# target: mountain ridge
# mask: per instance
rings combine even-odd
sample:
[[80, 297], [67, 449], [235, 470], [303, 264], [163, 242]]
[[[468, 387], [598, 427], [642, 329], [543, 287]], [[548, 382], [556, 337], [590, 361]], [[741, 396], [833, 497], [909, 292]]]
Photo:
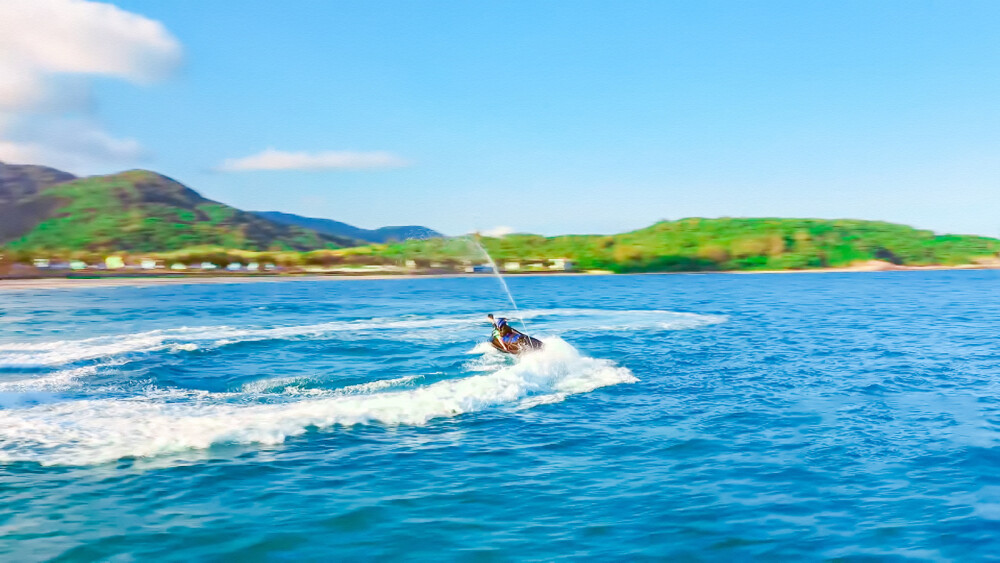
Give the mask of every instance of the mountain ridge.
[[42, 189], [60, 183], [77, 179], [73, 174], [45, 166], [9, 164], [0, 161], [0, 205], [8, 204], [22, 198], [36, 194]]
[[[0, 163], [0, 245], [15, 250], [172, 251], [187, 246], [215, 245], [248, 250], [292, 250], [301, 251], [355, 246], [391, 240], [441, 235], [424, 227], [386, 227], [374, 230], [361, 229], [341, 222], [277, 213], [283, 220], [268, 219], [267, 214], [245, 211], [206, 198], [193, 189], [167, 176], [149, 170], [130, 170], [112, 174], [81, 177], [46, 166]], [[315, 229], [299, 224], [304, 220], [314, 222], [321, 228]]]
[[[76, 178], [54, 183], [24, 181], [0, 183], [0, 200], [7, 202], [0, 209], [0, 243], [13, 250], [46, 249], [104, 251], [168, 251], [190, 246], [210, 244], [252, 250], [280, 249], [305, 250], [356, 245], [353, 239], [323, 235], [304, 229], [271, 222], [252, 214], [206, 198], [191, 188], [159, 173], [142, 170], [131, 170], [113, 174]], [[16, 165], [22, 176], [54, 180], [65, 178], [27, 165]]]
[[383, 243], [395, 241], [415, 239], [420, 240], [431, 238], [441, 238], [442, 234], [430, 228], [415, 225], [397, 226], [388, 226], [375, 229], [364, 229], [345, 223], [329, 219], [309, 217], [291, 213], [272, 211], [254, 211], [252, 213], [276, 222], [308, 228], [324, 234], [344, 236], [370, 243]]

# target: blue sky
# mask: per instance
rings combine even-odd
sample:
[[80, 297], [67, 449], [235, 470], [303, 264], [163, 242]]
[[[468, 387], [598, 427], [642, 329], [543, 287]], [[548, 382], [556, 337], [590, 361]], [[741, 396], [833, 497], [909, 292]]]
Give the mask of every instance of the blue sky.
[[[75, 109], [113, 138], [132, 140], [110, 159], [82, 161], [78, 171], [93, 173], [142, 166], [170, 175], [210, 197], [244, 209], [275, 210], [336, 219], [365, 227], [417, 223], [452, 234], [501, 226], [543, 234], [619, 232], [685, 216], [770, 216], [881, 219], [947, 232], [1000, 234], [1000, 2], [325, 2], [143, 1], [115, 2], [121, 10], [160, 23], [181, 54], [169, 71], [147, 81], [92, 71], [86, 83], [88, 103]], [[260, 170], [260, 157], [266, 149], [279, 156], [281, 170]]]

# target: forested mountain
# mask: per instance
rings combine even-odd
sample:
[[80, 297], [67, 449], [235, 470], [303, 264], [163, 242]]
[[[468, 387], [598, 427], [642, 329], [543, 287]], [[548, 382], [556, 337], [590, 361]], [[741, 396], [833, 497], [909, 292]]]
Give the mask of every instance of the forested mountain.
[[341, 222], [276, 212], [247, 212], [207, 199], [188, 187], [154, 172], [136, 170], [109, 175], [81, 178], [49, 167], [0, 163], [0, 245], [13, 250], [84, 250], [164, 252], [191, 246], [211, 246], [250, 250], [310, 250], [442, 236], [433, 230], [418, 226], [385, 227], [373, 230], [361, 229]]
[[110, 175], [79, 178], [48, 168], [4, 165], [5, 175], [0, 183], [0, 244], [12, 250], [170, 251], [192, 246], [209, 245], [251, 250], [309, 250], [358, 244], [353, 239], [322, 234], [306, 229], [277, 223], [205, 198], [193, 190], [171, 179], [153, 172], [136, 170]]

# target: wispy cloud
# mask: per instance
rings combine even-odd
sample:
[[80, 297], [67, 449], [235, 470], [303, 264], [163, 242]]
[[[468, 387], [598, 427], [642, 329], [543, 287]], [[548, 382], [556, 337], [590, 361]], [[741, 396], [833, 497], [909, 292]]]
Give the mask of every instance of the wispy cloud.
[[406, 166], [411, 162], [391, 153], [382, 151], [365, 152], [349, 151], [290, 152], [268, 149], [247, 157], [226, 159], [216, 170], [229, 172], [263, 170], [288, 170], [363, 169], [394, 168]]
[[[77, 118], [37, 116], [29, 120], [23, 120], [5, 131], [6, 135], [0, 135], [0, 159], [10, 162], [43, 164], [76, 172], [85, 172], [101, 166], [118, 165], [130, 165], [149, 155], [139, 142], [133, 139], [117, 138], [106, 132], [96, 120], [88, 118]], [[16, 140], [5, 140], [5, 136]]]
[[[167, 77], [179, 64], [182, 50], [178, 41], [158, 22], [104, 3], [81, 0], [4, 0], [0, 15], [0, 159], [64, 166], [76, 170], [133, 160], [144, 153], [137, 142], [129, 139], [118, 139], [106, 132], [91, 112], [93, 103], [89, 79], [95, 76], [113, 77], [136, 83], [145, 84]], [[75, 140], [68, 140], [67, 135], [76, 135]]]

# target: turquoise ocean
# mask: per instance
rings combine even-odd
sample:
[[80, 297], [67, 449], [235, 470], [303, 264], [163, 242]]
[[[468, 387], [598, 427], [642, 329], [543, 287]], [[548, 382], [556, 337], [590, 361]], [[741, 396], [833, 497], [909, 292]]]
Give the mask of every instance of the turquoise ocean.
[[[521, 312], [517, 314], [493, 278], [289, 281], [0, 291], [0, 558], [10, 561], [432, 560], [735, 560], [784, 559], [979, 560], [997, 557], [1000, 545], [1000, 271], [775, 274], [508, 277]], [[521, 318], [527, 332], [545, 341], [545, 350], [516, 358], [492, 350], [486, 313]]]

